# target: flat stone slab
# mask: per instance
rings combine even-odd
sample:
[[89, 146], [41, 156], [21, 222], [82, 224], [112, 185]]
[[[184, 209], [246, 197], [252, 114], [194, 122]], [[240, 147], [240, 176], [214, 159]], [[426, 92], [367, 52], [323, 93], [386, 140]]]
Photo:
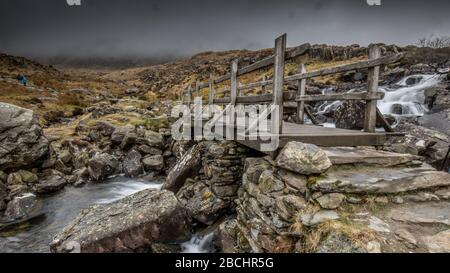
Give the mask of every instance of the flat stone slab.
[[190, 225], [190, 218], [178, 201], [173, 193], [168, 191], [155, 191], [150, 189], [142, 191], [118, 201], [105, 205], [97, 205], [85, 210], [60, 233], [55, 238], [50, 246], [52, 252], [62, 253], [67, 252], [98, 253], [145, 251], [150, 248], [152, 243], [163, 243], [186, 239], [189, 235]]
[[325, 175], [318, 177], [310, 186], [313, 190], [317, 190], [326, 193], [330, 192], [380, 194], [399, 193], [430, 188], [450, 185], [450, 174], [433, 170], [425, 165], [420, 168], [372, 168], [368, 167], [364, 168], [340, 168], [328, 171]]
[[333, 165], [356, 164], [362, 164], [384, 166], [395, 166], [408, 163], [419, 158], [420, 157], [408, 154], [395, 153], [384, 151], [379, 151], [375, 149], [367, 147], [326, 147], [321, 149], [324, 150], [328, 157], [331, 161]]
[[450, 202], [440, 202], [438, 203], [424, 203], [410, 204], [401, 208], [395, 209], [389, 212], [389, 217], [396, 221], [408, 223], [413, 224], [441, 224], [445, 225], [450, 226]]

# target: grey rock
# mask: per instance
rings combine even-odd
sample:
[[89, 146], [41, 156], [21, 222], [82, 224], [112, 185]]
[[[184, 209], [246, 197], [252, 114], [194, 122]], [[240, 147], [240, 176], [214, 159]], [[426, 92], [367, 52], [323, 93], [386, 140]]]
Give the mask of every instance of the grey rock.
[[38, 176], [35, 174], [31, 172], [24, 170], [19, 170], [17, 173], [19, 174], [23, 183], [32, 184], [32, 183], [36, 183], [38, 180]]
[[7, 184], [10, 185], [18, 185], [23, 184], [22, 178], [20, 174], [18, 173], [11, 173], [8, 175]]
[[246, 158], [244, 164], [245, 173], [243, 175], [243, 184], [245, 184], [248, 182], [252, 183], [257, 184], [259, 183], [259, 179], [262, 173], [266, 170], [271, 170], [273, 169], [270, 163], [265, 160], [266, 159], [258, 158]]
[[307, 206], [305, 199], [299, 196], [293, 195], [284, 195], [276, 198], [275, 205], [275, 210], [277, 215], [282, 219], [286, 221], [293, 222], [298, 213], [304, 210]]
[[306, 215], [301, 216], [301, 220], [304, 225], [307, 226], [315, 226], [322, 223], [333, 220], [336, 220], [340, 218], [336, 211], [329, 210], [321, 210], [311, 215], [304, 214]]
[[9, 104], [0, 102], [0, 170], [16, 170], [25, 167], [34, 166], [40, 163], [43, 158], [49, 153], [49, 142], [44, 135], [37, 118], [32, 111]]
[[419, 157], [406, 153], [406, 154], [395, 153], [384, 151], [380, 151], [373, 148], [363, 147], [327, 147], [323, 149], [333, 165], [358, 164], [362, 164], [380, 166], [390, 167], [408, 163], [418, 159]]
[[143, 173], [143, 167], [141, 161], [142, 157], [140, 153], [135, 150], [131, 150], [126, 156], [123, 163], [124, 173], [125, 171], [126, 176], [133, 178], [138, 176]]
[[225, 202], [220, 198], [210, 189], [204, 184], [199, 182], [190, 181], [194, 183], [189, 183], [182, 187], [177, 193], [177, 197], [181, 204], [184, 206], [191, 216], [200, 222], [209, 225], [213, 224], [216, 220], [223, 216], [225, 212], [229, 207], [229, 203]]
[[450, 205], [448, 202], [430, 203], [420, 203], [410, 204], [404, 207], [392, 209], [389, 213], [389, 217], [394, 220], [405, 223], [416, 224], [430, 224], [441, 225], [439, 224], [450, 226]]
[[149, 145], [139, 145], [137, 148], [138, 151], [145, 155], [162, 155], [163, 153], [164, 152], [160, 149], [148, 146]]
[[307, 177], [296, 173], [281, 169], [278, 173], [283, 182], [288, 185], [297, 190], [302, 194], [306, 193], [307, 189]]
[[282, 191], [285, 187], [285, 184], [277, 177], [275, 175], [272, 170], [266, 170], [260, 175], [258, 188], [261, 193], [266, 194], [271, 193], [278, 192]]
[[16, 221], [22, 219], [29, 219], [41, 214], [42, 204], [35, 195], [30, 193], [27, 193], [13, 198], [8, 204], [4, 214], [4, 220], [12, 221]]
[[399, 193], [423, 189], [450, 185], [450, 174], [443, 172], [436, 171], [431, 168], [425, 167], [421, 168], [375, 168], [337, 169], [327, 172], [326, 177], [318, 177], [313, 185], [311, 185], [312, 189], [324, 192], [366, 193]]
[[167, 189], [176, 193], [185, 183], [186, 179], [194, 177], [199, 173], [202, 164], [201, 157], [201, 149], [199, 145], [195, 145], [187, 151], [170, 171], [163, 186], [163, 189]]
[[330, 168], [332, 164], [331, 163], [325, 152], [315, 145], [310, 144], [306, 144], [298, 142], [289, 142], [281, 151], [276, 159], [276, 163], [278, 167], [282, 168], [301, 174], [309, 175], [314, 174], [319, 174], [324, 172]]
[[431, 236], [425, 236], [422, 238], [427, 248], [430, 253], [449, 253], [450, 251], [450, 229], [448, 229]]
[[395, 234], [400, 240], [405, 242], [411, 247], [415, 247], [418, 245], [418, 241], [417, 240], [408, 230], [401, 228], [396, 230], [395, 229]]
[[120, 147], [122, 150], [126, 150], [127, 149], [131, 146], [135, 144], [137, 141], [137, 137], [136, 133], [132, 132], [128, 132], [124, 137], [120, 145]]
[[97, 131], [103, 136], [109, 137], [113, 134], [116, 129], [116, 127], [112, 124], [106, 121], [97, 121], [93, 129]]
[[342, 203], [345, 199], [345, 195], [337, 193], [329, 193], [331, 194], [326, 194], [316, 199], [316, 200], [322, 208], [327, 209], [336, 209], [340, 207]]
[[[84, 253], [136, 252], [150, 249], [153, 243], [164, 243], [185, 240], [190, 236], [190, 226], [191, 220], [184, 209], [178, 202], [174, 194], [168, 191], [161, 191], [145, 190], [107, 205], [97, 205], [82, 211], [77, 218], [65, 227], [63, 231], [56, 236], [50, 245], [51, 251], [59, 253], [64, 252], [78, 251]], [[72, 245], [78, 246], [75, 250]]]
[[138, 139], [138, 143], [140, 144], [144, 144], [149, 146], [154, 147], [160, 148], [163, 147], [163, 137], [160, 133], [148, 130], [145, 130], [144, 135]]
[[162, 171], [164, 167], [164, 159], [162, 155], [152, 155], [154, 156], [149, 156], [145, 157], [142, 161], [143, 166], [146, 171]]
[[39, 181], [39, 183], [34, 186], [34, 189], [36, 193], [43, 194], [53, 193], [58, 191], [64, 188], [68, 183], [66, 179], [63, 174], [57, 171], [54, 170], [45, 177]]
[[105, 179], [109, 176], [119, 173], [120, 164], [116, 157], [106, 153], [105, 153], [95, 155], [89, 162], [88, 165], [88, 170], [90, 175], [93, 180], [98, 181]]
[[125, 137], [128, 133], [134, 132], [135, 128], [135, 127], [131, 125], [129, 125], [125, 126], [117, 127], [114, 131], [111, 136], [111, 140], [113, 144], [120, 145]]

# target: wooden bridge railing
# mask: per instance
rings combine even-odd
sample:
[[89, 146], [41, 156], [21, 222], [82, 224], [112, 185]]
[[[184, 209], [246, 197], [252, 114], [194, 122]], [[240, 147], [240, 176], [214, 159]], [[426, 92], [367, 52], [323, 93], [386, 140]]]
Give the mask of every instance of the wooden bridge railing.
[[[397, 54], [386, 56], [381, 56], [380, 46], [374, 45], [369, 46], [369, 59], [348, 64], [307, 72], [304, 63], [299, 66], [300, 73], [285, 77], [285, 61], [306, 54], [310, 48], [310, 44], [305, 44], [286, 52], [286, 43], [287, 35], [285, 34], [275, 39], [275, 54], [251, 65], [239, 69], [237, 59], [231, 63], [231, 73], [215, 79], [211, 76], [207, 83], [196, 82], [195, 95], [199, 97], [201, 89], [209, 88], [207, 103], [212, 104], [261, 104], [272, 103], [279, 106], [280, 118], [278, 128], [273, 128], [272, 133], [281, 133], [284, 102], [297, 102], [297, 123], [302, 124], [304, 120], [306, 102], [311, 101], [362, 100], [366, 101], [364, 128], [365, 132], [375, 132], [377, 117], [385, 122], [377, 108], [377, 100], [384, 98], [384, 93], [378, 91], [380, 66], [397, 62], [402, 58], [403, 54]], [[366, 92], [316, 95], [306, 95], [306, 79], [361, 69], [368, 69], [368, 88]], [[238, 83], [238, 77], [274, 65], [274, 74], [273, 79], [250, 83], [242, 85]], [[258, 87], [267, 88], [272, 86], [273, 93], [250, 96], [241, 96], [240, 91], [251, 89]], [[193, 91], [190, 85], [187, 90], [183, 90], [181, 94], [181, 101], [185, 104], [184, 97], [188, 97], [186, 103], [190, 105]], [[214, 85], [229, 80], [231, 89], [216, 92]], [[295, 92], [291, 91], [284, 92], [285, 83], [296, 83], [299, 89]], [[223, 94], [230, 93], [230, 97], [216, 98], [216, 94]], [[385, 129], [390, 129], [386, 122]]]

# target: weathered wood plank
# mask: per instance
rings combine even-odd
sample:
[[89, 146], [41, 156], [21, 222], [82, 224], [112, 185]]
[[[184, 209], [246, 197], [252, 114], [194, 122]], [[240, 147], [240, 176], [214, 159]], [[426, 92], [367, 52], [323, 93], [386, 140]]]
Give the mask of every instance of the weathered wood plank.
[[[303, 124], [304, 122], [304, 116], [305, 110], [304, 112], [305, 105], [305, 101], [299, 101], [297, 104], [297, 123], [299, 124]], [[306, 79], [303, 79], [298, 82], [298, 96], [302, 97], [306, 95]], [[300, 69], [300, 73], [306, 73], [306, 69], [304, 64], [301, 64]]]
[[383, 99], [385, 94], [382, 92], [376, 92], [372, 93], [366, 92], [355, 92], [353, 93], [343, 93], [335, 94], [313, 95], [308, 95], [300, 96], [296, 98], [296, 101], [323, 101], [348, 100], [378, 100]]
[[191, 98], [192, 100], [191, 96], [192, 98], [191, 91], [192, 93], [192, 88], [190, 85], [187, 91], [188, 92], [187, 96], [188, 95], [187, 99], [187, 103], [190, 107], [191, 103]]
[[212, 105], [214, 102], [215, 91], [214, 88], [214, 80], [212, 74], [210, 74], [209, 81], [209, 89], [208, 104]]
[[195, 95], [198, 97], [202, 96], [200, 94], [200, 89], [201, 89], [200, 87], [201, 83], [198, 79], [196, 82], [195, 91]]
[[233, 105], [237, 104], [236, 103], [237, 94], [238, 90], [237, 91], [238, 85], [237, 80], [238, 62], [237, 58], [235, 61], [234, 59], [231, 65], [231, 82], [230, 86], [231, 94], [230, 99], [231, 99], [230, 103]]
[[[375, 132], [376, 122], [376, 112], [377, 102], [373, 100], [369, 101], [366, 101], [365, 121], [364, 124], [364, 131], [373, 133]], [[368, 93], [374, 93], [378, 92], [379, 78], [380, 68], [378, 65], [373, 67], [369, 68], [368, 77]], [[378, 59], [381, 55], [381, 49], [376, 45], [371, 45], [369, 48], [369, 59]]]
[[283, 96], [284, 78], [285, 66], [285, 53], [287, 40], [287, 36], [288, 35], [284, 34], [275, 40], [275, 55], [274, 68], [273, 101], [273, 105], [278, 107], [277, 111], [275, 116], [272, 116], [271, 131], [274, 134], [278, 134], [282, 132], [283, 114], [284, 113], [283, 109], [284, 105]]

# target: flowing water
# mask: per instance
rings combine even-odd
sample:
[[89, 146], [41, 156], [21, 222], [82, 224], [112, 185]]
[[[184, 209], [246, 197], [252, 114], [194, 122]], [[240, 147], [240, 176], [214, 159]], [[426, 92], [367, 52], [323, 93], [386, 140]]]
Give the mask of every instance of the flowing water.
[[[419, 74], [417, 75], [412, 75], [404, 78], [392, 86], [381, 86], [378, 91], [386, 93], [383, 100], [378, 101], [378, 107], [382, 113], [391, 115], [398, 119], [402, 117], [417, 117], [425, 115], [429, 110], [425, 104], [425, 90], [438, 84], [442, 81], [444, 76], [440, 74], [433, 74], [429, 75], [425, 74]], [[323, 115], [335, 111], [338, 107], [342, 105], [342, 101], [327, 101], [317, 107], [317, 113]], [[323, 94], [334, 93], [333, 89], [327, 88], [322, 91]], [[335, 124], [327, 123], [323, 126], [332, 127]], [[352, 89], [348, 93], [354, 92], [358, 90]]]
[[214, 233], [209, 233], [205, 235], [201, 235], [199, 234], [195, 235], [188, 241], [182, 244], [181, 243], [182, 253], [209, 253], [214, 252], [214, 246], [213, 241], [214, 237]]
[[380, 91], [384, 92], [385, 96], [383, 100], [378, 101], [378, 107], [383, 114], [389, 114], [395, 117], [406, 116], [422, 116], [429, 110], [425, 104], [425, 90], [436, 85], [442, 81], [442, 76], [438, 74], [428, 75], [422, 74], [424, 75], [412, 75], [404, 78], [392, 87], [380, 87]]
[[161, 181], [155, 181], [151, 182], [143, 180], [126, 178], [121, 175], [108, 181], [101, 183], [92, 183], [80, 188], [68, 187], [56, 194], [51, 196], [42, 198], [43, 206], [44, 216], [14, 229], [0, 232], [0, 252], [49, 252], [49, 244], [55, 235], [59, 232], [79, 214], [81, 210], [89, 207], [95, 204], [107, 204], [148, 188], [160, 189], [161, 185]]

